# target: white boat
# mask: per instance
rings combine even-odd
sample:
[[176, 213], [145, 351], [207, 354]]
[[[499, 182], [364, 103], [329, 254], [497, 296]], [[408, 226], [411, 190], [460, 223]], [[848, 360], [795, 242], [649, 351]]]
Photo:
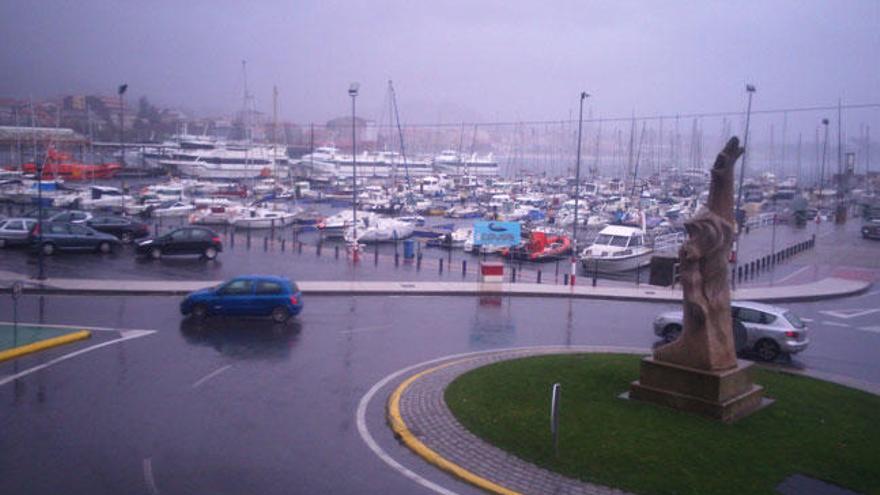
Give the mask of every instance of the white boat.
[[642, 228], [622, 225], [608, 225], [600, 231], [598, 235], [591, 245], [582, 251], [580, 258], [582, 265], [587, 272], [597, 271], [605, 273], [614, 273], [630, 271], [649, 264], [654, 249], [645, 243], [645, 233]]
[[481, 177], [497, 177], [499, 174], [499, 167], [497, 162], [491, 153], [484, 156], [479, 156], [475, 153], [469, 156], [463, 156], [452, 150], [443, 150], [440, 155], [434, 157], [433, 165], [436, 172], [457, 176], [466, 175]]
[[216, 205], [206, 208], [197, 210], [189, 216], [189, 221], [191, 224], [202, 225], [229, 225], [232, 218], [241, 214], [242, 207], [238, 206]]
[[262, 208], [250, 208], [243, 211], [238, 215], [232, 217], [229, 221], [230, 224], [237, 228], [253, 229], [272, 228], [277, 228], [290, 225], [295, 222], [296, 212], [279, 211]]
[[[414, 234], [414, 225], [394, 218], [375, 217], [362, 223], [359, 218], [356, 243], [371, 243], [392, 242], [409, 238]], [[349, 227], [345, 233], [345, 240], [351, 244], [355, 241], [354, 227]]]
[[177, 201], [167, 206], [166, 206], [153, 209], [151, 213], [152, 217], [172, 217], [187, 216], [193, 212], [195, 208], [194, 205]]
[[[324, 237], [331, 239], [335, 238], [339, 239], [343, 238], [346, 230], [352, 225], [354, 215], [352, 210], [343, 210], [326, 218], [318, 224], [318, 228]], [[362, 225], [365, 221], [369, 223], [373, 219], [378, 217], [375, 213], [363, 211], [358, 211], [357, 214], [358, 223]]]

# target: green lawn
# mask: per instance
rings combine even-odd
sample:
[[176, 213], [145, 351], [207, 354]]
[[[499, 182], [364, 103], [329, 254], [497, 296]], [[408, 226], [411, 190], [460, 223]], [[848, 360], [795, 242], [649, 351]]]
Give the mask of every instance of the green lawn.
[[[731, 426], [652, 405], [617, 398], [638, 375], [638, 356], [582, 354], [526, 358], [498, 363], [469, 372], [455, 380], [446, 391], [446, 401], [460, 422], [477, 435], [519, 457], [565, 475], [642, 494], [769, 494], [787, 476], [798, 473], [828, 481], [862, 493], [880, 494], [880, 397], [823, 382], [764, 370], [756, 372], [756, 380], [777, 403]], [[549, 426], [549, 402], [551, 385], [561, 383], [559, 457], [554, 457]]]

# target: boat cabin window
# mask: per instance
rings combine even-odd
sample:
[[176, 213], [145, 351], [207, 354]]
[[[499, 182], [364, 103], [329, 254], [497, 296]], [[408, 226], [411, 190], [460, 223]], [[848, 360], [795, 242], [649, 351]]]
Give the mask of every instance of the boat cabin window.
[[629, 238], [625, 236], [619, 236], [604, 234], [600, 234], [596, 239], [594, 244], [601, 245], [608, 245], [618, 247], [626, 247], [628, 242]]
[[643, 244], [643, 240], [641, 236], [635, 236], [631, 238], [630, 247], [635, 247], [640, 246]]

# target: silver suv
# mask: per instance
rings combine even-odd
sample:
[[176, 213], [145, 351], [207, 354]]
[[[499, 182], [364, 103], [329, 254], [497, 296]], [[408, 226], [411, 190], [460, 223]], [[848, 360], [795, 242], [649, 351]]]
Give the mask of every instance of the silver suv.
[[[808, 331], [806, 325], [793, 313], [787, 309], [761, 303], [746, 301], [734, 301], [731, 305], [733, 321], [741, 323], [746, 330], [746, 341], [743, 348], [754, 352], [759, 359], [767, 361], [775, 360], [781, 353], [792, 354], [800, 352], [807, 348], [809, 344]], [[654, 333], [668, 342], [676, 340], [682, 332], [683, 312], [680, 310], [663, 313], [656, 317], [653, 323]]]

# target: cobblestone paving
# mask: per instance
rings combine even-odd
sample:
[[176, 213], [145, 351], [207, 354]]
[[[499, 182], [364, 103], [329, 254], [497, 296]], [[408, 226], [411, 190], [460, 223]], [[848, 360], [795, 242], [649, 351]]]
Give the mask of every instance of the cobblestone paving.
[[[581, 352], [587, 351], [577, 348], [562, 349], [543, 349], [501, 352], [469, 358], [437, 370], [419, 378], [405, 390], [400, 399], [400, 410], [402, 418], [414, 436], [439, 455], [481, 477], [511, 490], [526, 494], [582, 494], [595, 495], [626, 494], [620, 490], [584, 482], [561, 476], [522, 460], [481, 440], [463, 427], [455, 418], [444, 401], [444, 390], [455, 378], [473, 369], [500, 361], [536, 355]], [[615, 352], [644, 353], [629, 349], [619, 349], [605, 348], [604, 352]], [[589, 352], [603, 352], [599, 347], [591, 347]]]

